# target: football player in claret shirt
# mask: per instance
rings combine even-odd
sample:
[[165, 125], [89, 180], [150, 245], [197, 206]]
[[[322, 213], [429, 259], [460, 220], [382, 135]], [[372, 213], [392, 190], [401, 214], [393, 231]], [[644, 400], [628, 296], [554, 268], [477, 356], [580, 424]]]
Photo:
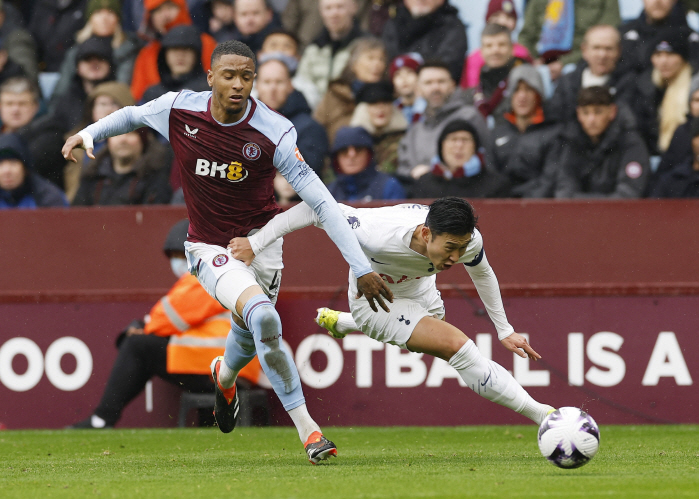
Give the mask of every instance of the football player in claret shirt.
[[281, 210], [274, 200], [273, 181], [276, 171], [280, 172], [323, 222], [329, 236], [338, 247], [356, 276], [357, 297], [364, 296], [373, 310], [377, 310], [375, 301], [388, 312], [384, 298], [392, 302], [392, 293], [368, 262], [337, 204], [322, 182], [304, 160], [296, 146], [296, 131], [291, 122], [250, 96], [256, 69], [255, 55], [244, 43], [229, 40], [214, 49], [208, 80], [212, 92], [171, 92], [141, 106], [128, 106], [89, 126], [67, 140], [62, 151], [65, 158], [74, 161], [72, 150], [81, 146], [92, 158], [93, 142], [149, 125], [171, 142], [180, 174], [190, 223], [185, 247], [189, 269], [207, 291], [232, 313], [231, 330], [226, 343], [225, 356], [213, 359], [211, 367], [216, 387], [215, 417], [220, 428], [226, 434], [234, 429], [238, 410], [238, 398], [235, 386], [236, 375], [256, 354], [275, 391], [295, 424], [310, 461], [315, 464], [337, 454], [336, 446], [325, 438], [307, 410], [298, 373], [291, 354], [283, 344], [281, 320], [274, 307], [281, 279], [282, 259], [282, 240], [260, 253], [252, 267], [232, 258], [226, 247], [231, 239], [247, 235], [263, 226]]
[[[460, 263], [466, 268], [505, 348], [524, 358], [536, 360], [542, 357], [533, 350], [525, 337], [517, 333], [508, 322], [501, 299], [498, 281], [484, 253], [482, 236], [476, 226], [477, 218], [470, 204], [459, 197], [445, 197], [435, 201], [429, 206], [406, 204], [388, 207], [356, 209], [345, 205], [340, 205], [365, 254], [393, 291], [395, 299], [390, 311], [373, 314], [356, 298], [351, 271], [348, 296], [351, 313], [342, 313], [326, 308], [319, 309], [316, 322], [328, 330], [333, 337], [342, 338], [348, 333], [359, 330], [375, 340], [396, 345], [414, 352], [423, 352], [447, 361], [458, 373], [465, 384], [481, 396], [511, 409], [540, 424], [554, 408], [534, 400], [506, 369], [481, 354], [473, 341], [457, 328], [444, 320], [445, 313], [444, 304], [436, 287], [436, 274]], [[300, 204], [277, 216], [261, 230], [248, 238], [235, 238], [229, 245], [233, 257], [250, 264], [281, 236], [312, 224], [321, 227], [322, 223], [305, 202]]]

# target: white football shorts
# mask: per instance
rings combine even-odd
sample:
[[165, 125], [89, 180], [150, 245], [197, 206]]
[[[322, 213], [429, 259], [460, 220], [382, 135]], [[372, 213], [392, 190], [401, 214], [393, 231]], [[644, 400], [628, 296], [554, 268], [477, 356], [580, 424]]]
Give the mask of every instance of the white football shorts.
[[[250, 267], [241, 261], [233, 259], [227, 248], [221, 246], [202, 243], [185, 242], [185, 251], [188, 264], [189, 272], [196, 277], [207, 292], [214, 298], [221, 302], [216, 295], [216, 286], [220, 277], [228, 272], [236, 272], [235, 279], [230, 279], [234, 284], [226, 288], [226, 302], [235, 304], [242, 293], [248, 288], [254, 285], [259, 285], [272, 303], [276, 303], [280, 285], [283, 266], [282, 257], [282, 250], [283, 238], [280, 239], [256, 256]], [[231, 311], [237, 316], [237, 312]]]
[[365, 297], [355, 298], [356, 291], [350, 286], [348, 297], [351, 313], [355, 322], [361, 331], [368, 336], [383, 343], [389, 343], [407, 349], [406, 345], [411, 336], [416, 325], [423, 317], [433, 316], [441, 320], [445, 314], [444, 304], [438, 291], [434, 285], [411, 298], [394, 296], [394, 302], [390, 303], [384, 300], [391, 311], [386, 313], [377, 303], [378, 312], [373, 311]]

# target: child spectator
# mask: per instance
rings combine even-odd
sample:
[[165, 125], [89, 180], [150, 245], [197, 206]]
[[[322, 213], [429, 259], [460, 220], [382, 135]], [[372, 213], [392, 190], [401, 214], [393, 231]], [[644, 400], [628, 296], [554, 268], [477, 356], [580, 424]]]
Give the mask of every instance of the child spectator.
[[206, 74], [203, 69], [201, 58], [201, 40], [198, 30], [193, 26], [183, 25], [175, 27], [163, 36], [161, 43], [161, 49], [158, 58], [158, 67], [160, 75], [160, 82], [148, 88], [144, 94], [143, 101], [150, 101], [170, 91], [179, 91], [183, 89], [189, 89], [195, 91], [202, 91], [209, 90]]
[[373, 158], [373, 141], [367, 131], [360, 127], [343, 127], [338, 130], [332, 151], [332, 162], [338, 177], [327, 188], [337, 201], [363, 201], [401, 199], [405, 198], [405, 192], [400, 184], [394, 177], [376, 170], [376, 165]]
[[421, 55], [417, 53], [410, 53], [401, 55], [393, 59], [389, 68], [389, 75], [394, 86], [396, 97], [394, 104], [403, 114], [409, 124], [419, 121], [426, 107], [427, 103], [424, 98], [417, 95], [418, 70], [424, 62]]
[[[518, 17], [516, 9], [512, 0], [490, 0], [486, 14], [486, 24], [498, 24], [508, 28], [510, 32], [513, 32], [516, 26]], [[479, 84], [481, 68], [485, 63], [481, 53], [481, 49], [477, 48], [467, 58], [461, 78], [460, 85], [463, 88], [475, 87]], [[531, 62], [531, 58], [526, 47], [518, 43], [513, 43], [513, 56]]]
[[0, 138], [0, 209], [20, 208], [55, 207], [64, 207], [69, 205], [62, 191], [52, 183], [31, 171], [31, 162], [23, 142], [16, 134], [3, 134]]
[[475, 129], [469, 122], [462, 120], [457, 120], [447, 123], [438, 138], [437, 155], [432, 159], [429, 172], [418, 178], [412, 187], [411, 198], [435, 198], [447, 196], [454, 196], [470, 198], [481, 198], [506, 197], [510, 190], [507, 178], [500, 174], [486, 169], [478, 134]]
[[122, 7], [119, 0], [89, 0], [85, 12], [86, 24], [75, 35], [76, 45], [68, 50], [60, 69], [60, 77], [54, 89], [54, 93], [63, 93], [68, 87], [75, 74], [78, 46], [93, 36], [108, 38], [111, 42], [114, 67], [115, 79], [127, 85], [131, 84], [133, 68], [136, 57], [140, 48], [140, 44], [135, 34], [125, 32], [121, 26]]
[[373, 140], [374, 159], [377, 165], [377, 170], [385, 173], [394, 174], [397, 168], [399, 143], [406, 131], [408, 124], [401, 111], [393, 105], [394, 97], [393, 85], [389, 82], [367, 83], [357, 94], [357, 106], [354, 111], [350, 124], [353, 127], [360, 126], [369, 132]]

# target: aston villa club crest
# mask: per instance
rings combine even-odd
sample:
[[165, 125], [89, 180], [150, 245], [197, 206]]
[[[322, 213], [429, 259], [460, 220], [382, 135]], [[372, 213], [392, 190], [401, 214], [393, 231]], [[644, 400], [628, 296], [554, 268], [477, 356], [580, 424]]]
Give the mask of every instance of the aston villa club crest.
[[215, 267], [220, 267], [224, 265], [228, 262], [228, 256], [225, 254], [219, 254], [214, 257], [212, 262]]
[[260, 146], [255, 143], [250, 142], [243, 146], [243, 154], [246, 159], [254, 161], [260, 158], [261, 154], [261, 150]]

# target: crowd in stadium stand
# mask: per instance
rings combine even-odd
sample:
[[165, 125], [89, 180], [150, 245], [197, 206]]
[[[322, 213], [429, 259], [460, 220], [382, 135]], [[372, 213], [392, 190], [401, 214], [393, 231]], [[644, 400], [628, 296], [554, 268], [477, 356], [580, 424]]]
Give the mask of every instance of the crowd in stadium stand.
[[[640, 16], [622, 23], [618, 0], [525, 0], [482, 0], [488, 4], [478, 50], [468, 50], [466, 29], [455, 6], [443, 0], [0, 0], [0, 208], [183, 203], [180, 183], [169, 144], [154, 131], [144, 129], [95, 144], [95, 160], [78, 150], [78, 164], [66, 163], [60, 152], [65, 138], [121, 107], [144, 103], [175, 90], [208, 91], [206, 76], [215, 44], [234, 39], [246, 43], [257, 54], [258, 74], [252, 95], [287, 118], [297, 127], [300, 153], [338, 200], [361, 201], [460, 196], [471, 198], [665, 198], [699, 197], [699, 34], [689, 27], [686, 13], [699, 9], [698, 0], [644, 0]], [[280, 205], [299, 199], [280, 175], [274, 183]], [[517, 40], [512, 38], [519, 19], [521, 26]]]

